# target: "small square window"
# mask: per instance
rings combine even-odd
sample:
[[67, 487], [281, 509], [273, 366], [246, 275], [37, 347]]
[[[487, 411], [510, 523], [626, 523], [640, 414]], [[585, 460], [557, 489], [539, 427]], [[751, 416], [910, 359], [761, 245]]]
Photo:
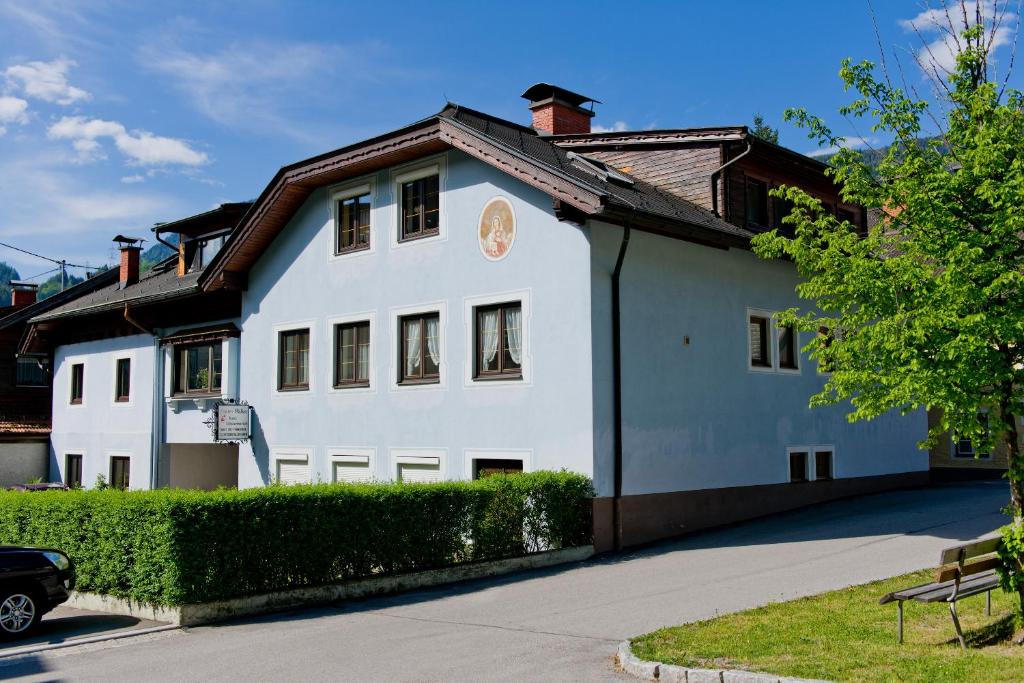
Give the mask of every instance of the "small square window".
[[278, 389], [288, 391], [309, 389], [309, 329], [283, 331], [279, 335], [279, 356]]
[[798, 359], [799, 355], [797, 345], [797, 337], [796, 332], [793, 326], [786, 325], [778, 327], [778, 355], [780, 368], [794, 370], [798, 369]]
[[815, 451], [815, 480], [829, 480], [833, 479], [833, 453], [830, 451]]
[[116, 383], [115, 392], [115, 402], [127, 402], [130, 398], [130, 384], [131, 372], [130, 368], [131, 364], [130, 359], [126, 358], [121, 358], [116, 360], [116, 368], [115, 379]]
[[748, 177], [746, 183], [746, 228], [768, 228], [768, 187], [766, 182]]
[[402, 183], [400, 188], [401, 226], [400, 237], [402, 241], [439, 234], [439, 175], [435, 174], [426, 177]]
[[82, 464], [83, 456], [80, 454], [66, 454], [64, 484], [70, 488], [81, 488], [82, 484]]
[[337, 214], [336, 253], [338, 254], [369, 249], [370, 243], [371, 197], [370, 192], [339, 200], [336, 205]]
[[808, 452], [791, 452], [789, 456], [790, 482], [802, 482], [807, 481], [807, 470]]
[[769, 318], [751, 314], [748, 322], [750, 366], [772, 368], [770, 353], [770, 335]]
[[362, 322], [340, 324], [335, 326], [335, 369], [334, 384], [335, 388], [369, 386], [370, 340], [370, 324], [367, 320]]
[[438, 312], [432, 313], [407, 316], [400, 319], [400, 383], [438, 383], [440, 376], [441, 343]]
[[80, 404], [83, 402], [84, 388], [84, 363], [75, 363], [71, 367], [70, 404]]
[[492, 378], [522, 378], [522, 309], [520, 301], [505, 304], [476, 308], [475, 338], [476, 348], [475, 370], [477, 379]]

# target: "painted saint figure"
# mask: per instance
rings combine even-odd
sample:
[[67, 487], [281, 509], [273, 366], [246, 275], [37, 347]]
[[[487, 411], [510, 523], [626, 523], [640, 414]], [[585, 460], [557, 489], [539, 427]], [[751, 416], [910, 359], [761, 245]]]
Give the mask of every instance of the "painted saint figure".
[[505, 255], [508, 248], [508, 244], [505, 231], [500, 216], [494, 215], [491, 220], [490, 227], [486, 238], [484, 251], [489, 257], [497, 259]]

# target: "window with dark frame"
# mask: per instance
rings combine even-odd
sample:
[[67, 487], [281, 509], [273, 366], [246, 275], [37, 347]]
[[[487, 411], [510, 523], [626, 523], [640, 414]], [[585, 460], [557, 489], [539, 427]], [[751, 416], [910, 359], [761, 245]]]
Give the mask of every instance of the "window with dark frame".
[[763, 228], [768, 227], [768, 187], [766, 182], [752, 178], [747, 178], [745, 195], [746, 213], [746, 227]]
[[437, 383], [440, 379], [440, 347], [439, 312], [405, 316], [400, 319], [401, 342], [399, 351], [400, 383]]
[[832, 451], [815, 451], [815, 480], [831, 480], [833, 477], [833, 455]]
[[49, 366], [48, 359], [44, 357], [30, 356], [18, 356], [16, 363], [16, 368], [15, 385], [19, 387], [46, 387], [49, 383]]
[[113, 488], [123, 490], [127, 490], [130, 485], [130, 457], [122, 456], [112, 456], [110, 460], [110, 474], [109, 485]]
[[772, 367], [769, 342], [770, 338], [769, 318], [762, 316], [750, 314], [748, 322], [750, 363], [754, 367]]
[[778, 340], [779, 368], [794, 370], [798, 369], [798, 355], [796, 331], [792, 325], [784, 325], [778, 327]]
[[337, 227], [335, 253], [340, 254], [369, 249], [370, 243], [371, 196], [369, 192], [338, 200], [336, 205], [337, 215]]
[[71, 366], [71, 376], [70, 399], [70, 403], [75, 404], [80, 404], [83, 402], [84, 380], [84, 363], [76, 363]]
[[783, 197], [772, 197], [772, 228], [779, 230], [781, 234], [788, 236], [792, 236], [794, 232], [792, 226], [785, 224], [782, 220], [791, 214], [795, 206], [791, 201]]
[[309, 389], [309, 329], [302, 329], [279, 332], [279, 347], [278, 389], [284, 391], [305, 390]]
[[[818, 330], [818, 336], [822, 339], [824, 347], [824, 351], [828, 351], [834, 340], [834, 335], [827, 327], [821, 326]], [[818, 367], [818, 371], [822, 373], [827, 373], [831, 372], [831, 365], [826, 358], [819, 358]]]
[[130, 398], [130, 358], [119, 358], [116, 362], [116, 371], [115, 376], [116, 380], [115, 397], [115, 402], [127, 402]]
[[518, 474], [523, 472], [523, 464], [522, 460], [508, 459], [473, 459], [473, 479], [477, 480], [500, 474]]
[[83, 456], [80, 454], [66, 454], [64, 484], [70, 488], [81, 488], [82, 484], [82, 464]]
[[790, 482], [803, 482], [807, 481], [807, 468], [808, 452], [790, 452], [789, 457]]
[[369, 386], [370, 323], [366, 321], [340, 324], [335, 326], [335, 367], [334, 388], [361, 387]]
[[219, 393], [221, 388], [222, 368], [222, 345], [220, 341], [210, 343], [183, 345], [177, 347], [175, 351], [175, 375], [174, 390], [175, 394], [206, 394]]
[[438, 234], [439, 230], [439, 175], [435, 174], [426, 177], [402, 183], [400, 188], [401, 226], [400, 237], [402, 241]]
[[498, 378], [514, 379], [522, 377], [522, 314], [521, 301], [476, 308], [475, 321], [475, 379]]

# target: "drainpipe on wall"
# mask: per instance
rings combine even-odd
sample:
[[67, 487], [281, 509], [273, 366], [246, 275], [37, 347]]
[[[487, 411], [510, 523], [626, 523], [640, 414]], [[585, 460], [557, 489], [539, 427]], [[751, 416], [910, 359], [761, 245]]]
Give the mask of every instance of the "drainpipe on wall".
[[150, 473], [150, 488], [155, 489], [159, 487], [159, 456], [164, 438], [164, 421], [166, 412], [164, 408], [164, 356], [159, 337], [154, 329], [153, 335], [154, 353], [154, 370], [152, 396], [152, 411]]
[[620, 277], [631, 234], [632, 213], [629, 219], [624, 222], [624, 231], [612, 277], [612, 343], [613, 365], [613, 443], [614, 455], [613, 484], [614, 488], [613, 501], [613, 534], [614, 550], [622, 550], [621, 508], [623, 457], [622, 412], [622, 386], [620, 292]]
[[723, 164], [711, 174], [711, 180], [712, 208], [713, 212], [716, 217], [721, 217], [718, 204], [718, 180], [722, 172], [729, 166], [748, 154], [752, 149], [752, 143], [748, 141], [746, 150], [737, 156]]

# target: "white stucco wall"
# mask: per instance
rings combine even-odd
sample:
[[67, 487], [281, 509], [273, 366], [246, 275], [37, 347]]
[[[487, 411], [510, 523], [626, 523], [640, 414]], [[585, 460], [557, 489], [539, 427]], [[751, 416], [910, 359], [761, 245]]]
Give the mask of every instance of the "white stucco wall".
[[[83, 454], [82, 473], [82, 486], [91, 487], [99, 474], [110, 480], [110, 456], [130, 456], [130, 488], [148, 488], [150, 483], [152, 429], [153, 425], [153, 379], [155, 354], [152, 335], [135, 335], [60, 346], [55, 350], [53, 388], [53, 413], [50, 460], [50, 479], [63, 481], [67, 453]], [[115, 402], [115, 366], [118, 358], [131, 358], [130, 401], [122, 403]], [[84, 389], [82, 404], [70, 404], [71, 365], [84, 362]]]
[[[442, 172], [442, 233], [439, 238], [396, 244], [397, 224], [393, 176], [389, 171], [373, 175], [372, 251], [333, 258], [333, 227], [328, 190], [315, 191], [249, 274], [249, 289], [243, 294], [240, 397], [254, 405], [254, 439], [240, 450], [239, 485], [262, 485], [273, 473], [272, 450], [284, 448], [309, 455], [313, 479], [331, 480], [330, 453], [334, 448], [369, 453], [376, 478], [394, 478], [396, 449], [426, 449], [440, 457], [445, 478], [458, 479], [469, 475], [469, 461], [475, 451], [522, 455], [528, 469], [566, 469], [592, 474], [589, 244], [583, 229], [555, 220], [549, 197], [482, 163], [452, 151]], [[523, 381], [472, 382], [472, 305], [520, 299], [524, 300], [526, 375]], [[442, 384], [423, 387], [398, 387], [395, 378], [397, 356], [396, 319], [400, 314], [441, 310]], [[332, 323], [339, 318], [371, 319], [371, 387], [367, 390], [332, 390]], [[276, 392], [276, 334], [285, 327], [311, 327], [311, 390], [283, 393]], [[517, 220], [516, 241], [506, 259], [489, 262], [478, 248], [477, 225], [485, 203], [498, 194], [511, 200]]]
[[[623, 378], [623, 493], [627, 495], [787, 482], [789, 477], [787, 446], [833, 446], [835, 477], [858, 477], [928, 469], [928, 456], [915, 445], [926, 433], [924, 412], [905, 417], [886, 416], [871, 422], [847, 423], [844, 406], [810, 409], [807, 400], [824, 385], [813, 361], [803, 355], [798, 373], [754, 371], [748, 368], [747, 308], [777, 311], [802, 304], [793, 291], [798, 277], [791, 263], [761, 260], [749, 251], [714, 249], [633, 230], [621, 278]], [[623, 229], [595, 222], [591, 236], [593, 258], [594, 427], [596, 483], [600, 496], [612, 494], [611, 276]]]

